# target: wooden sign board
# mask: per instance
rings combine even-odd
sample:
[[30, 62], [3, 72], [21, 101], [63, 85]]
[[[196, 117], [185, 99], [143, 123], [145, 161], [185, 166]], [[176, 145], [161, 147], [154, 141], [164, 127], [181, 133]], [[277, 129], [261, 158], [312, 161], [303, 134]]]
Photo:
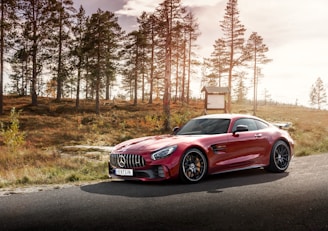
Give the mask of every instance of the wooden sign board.
[[225, 95], [223, 94], [208, 94], [207, 97], [207, 102], [206, 109], [210, 109], [214, 110], [225, 109]]

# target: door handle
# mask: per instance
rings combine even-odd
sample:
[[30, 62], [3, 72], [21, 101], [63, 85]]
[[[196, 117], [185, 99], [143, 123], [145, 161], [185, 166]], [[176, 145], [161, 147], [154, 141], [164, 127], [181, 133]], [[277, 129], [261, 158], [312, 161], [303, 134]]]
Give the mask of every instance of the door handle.
[[255, 137], [258, 138], [262, 137], [262, 134], [258, 133], [260, 134], [255, 134]]

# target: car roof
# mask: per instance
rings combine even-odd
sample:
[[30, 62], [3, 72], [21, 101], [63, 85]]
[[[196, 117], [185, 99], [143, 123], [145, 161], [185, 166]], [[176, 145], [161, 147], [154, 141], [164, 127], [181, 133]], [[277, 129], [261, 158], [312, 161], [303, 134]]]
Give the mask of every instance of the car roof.
[[236, 114], [224, 113], [222, 114], [211, 114], [200, 116], [193, 119], [197, 119], [225, 119], [242, 118], [246, 118], [261, 119], [259, 118], [251, 115], [243, 114]]

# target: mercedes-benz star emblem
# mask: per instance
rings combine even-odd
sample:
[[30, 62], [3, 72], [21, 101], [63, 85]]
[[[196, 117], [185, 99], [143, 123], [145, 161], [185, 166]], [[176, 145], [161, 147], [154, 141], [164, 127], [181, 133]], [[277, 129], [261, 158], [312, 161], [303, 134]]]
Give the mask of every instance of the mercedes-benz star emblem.
[[123, 155], [119, 155], [118, 159], [118, 163], [119, 167], [123, 168], [125, 165], [125, 161], [126, 163], [125, 157]]

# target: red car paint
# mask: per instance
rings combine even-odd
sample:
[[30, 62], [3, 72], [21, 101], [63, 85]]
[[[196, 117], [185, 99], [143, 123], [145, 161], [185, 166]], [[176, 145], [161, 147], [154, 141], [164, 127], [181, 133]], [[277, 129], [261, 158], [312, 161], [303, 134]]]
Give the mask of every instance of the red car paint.
[[[257, 117], [247, 115], [231, 114], [219, 114], [215, 115], [208, 115], [195, 118], [189, 124], [205, 121], [204, 124], [210, 124], [210, 126], [201, 128], [205, 130], [213, 130], [216, 125], [216, 121], [223, 121], [227, 128], [221, 130], [218, 135], [211, 131], [209, 134], [203, 132], [197, 133], [196, 129], [188, 130], [188, 123], [176, 133], [178, 134], [143, 137], [130, 140], [123, 142], [115, 146], [110, 156], [109, 167], [109, 173], [111, 177], [119, 178], [128, 180], [157, 181], [180, 178], [187, 179], [188, 182], [197, 182], [203, 178], [202, 176], [198, 178], [193, 176], [189, 179], [190, 171], [204, 167], [205, 175], [251, 168], [268, 167], [272, 168], [272, 164], [277, 163], [278, 167], [278, 172], [282, 172], [286, 170], [294, 152], [294, 143], [288, 132], [277, 127]], [[205, 163], [200, 164], [200, 158], [192, 156], [195, 161], [182, 163], [183, 157], [189, 150], [199, 150], [204, 156]], [[154, 160], [151, 156], [154, 152], [167, 147], [173, 147], [174, 151], [164, 158]], [[116, 170], [117, 169], [128, 169], [129, 174], [134, 175], [125, 176], [126, 171]], [[241, 125], [239, 131], [234, 132], [237, 128], [237, 124]], [[185, 130], [193, 134], [182, 133]], [[280, 160], [282, 162], [281, 169], [279, 167]], [[282, 156], [279, 152], [282, 146]], [[114, 174], [120, 171], [121, 175]], [[277, 169], [274, 165], [272, 169]]]

